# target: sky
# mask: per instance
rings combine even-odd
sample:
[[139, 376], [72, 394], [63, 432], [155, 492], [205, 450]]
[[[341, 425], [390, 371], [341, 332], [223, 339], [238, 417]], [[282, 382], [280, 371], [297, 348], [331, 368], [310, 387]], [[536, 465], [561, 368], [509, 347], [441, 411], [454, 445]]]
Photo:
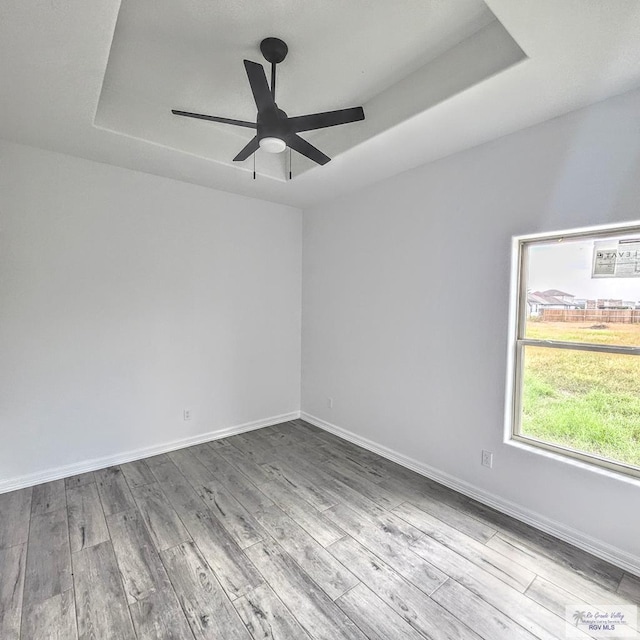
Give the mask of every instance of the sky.
[[[573, 295], [577, 298], [607, 298], [640, 301], [640, 278], [591, 278], [595, 240], [592, 238], [587, 240], [582, 239], [561, 241], [556, 240], [529, 246], [528, 267], [529, 274], [527, 288], [532, 291], [542, 291], [550, 289], [558, 289]], [[640, 242], [640, 234], [633, 236], [617, 236], [610, 245], [615, 247], [619, 238], [637, 237]], [[603, 240], [599, 237], [598, 242]]]

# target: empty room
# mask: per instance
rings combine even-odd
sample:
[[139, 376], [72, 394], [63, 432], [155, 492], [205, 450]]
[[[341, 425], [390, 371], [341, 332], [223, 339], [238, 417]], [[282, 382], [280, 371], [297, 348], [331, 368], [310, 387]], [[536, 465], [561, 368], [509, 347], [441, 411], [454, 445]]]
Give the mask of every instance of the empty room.
[[205, 0], [0, 0], [0, 640], [542, 640], [640, 637], [640, 3], [634, 0], [277, 1]]

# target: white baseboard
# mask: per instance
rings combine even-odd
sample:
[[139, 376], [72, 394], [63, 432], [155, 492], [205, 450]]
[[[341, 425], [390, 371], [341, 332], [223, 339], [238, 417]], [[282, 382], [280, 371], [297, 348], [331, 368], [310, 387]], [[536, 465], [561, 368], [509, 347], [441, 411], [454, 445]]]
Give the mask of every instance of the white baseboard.
[[558, 538], [619, 567], [635, 575], [640, 575], [640, 558], [573, 528], [548, 518], [527, 508], [485, 491], [446, 473], [365, 438], [307, 413], [301, 412], [302, 419], [318, 427], [401, 465], [473, 499]]
[[300, 412], [296, 411], [217, 430], [182, 439], [103, 457], [93, 459], [49, 469], [42, 471], [0, 481], [0, 494], [11, 491], [47, 482], [132, 461], [223, 438], [300, 418]]

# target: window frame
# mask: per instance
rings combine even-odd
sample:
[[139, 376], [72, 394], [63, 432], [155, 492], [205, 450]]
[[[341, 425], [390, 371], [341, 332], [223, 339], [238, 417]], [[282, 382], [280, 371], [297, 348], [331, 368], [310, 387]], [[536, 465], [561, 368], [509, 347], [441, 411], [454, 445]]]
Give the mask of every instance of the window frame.
[[557, 232], [518, 236], [513, 238], [512, 275], [512, 296], [510, 328], [511, 332], [509, 362], [507, 402], [507, 416], [505, 432], [506, 441], [555, 454], [564, 462], [577, 461], [585, 463], [591, 471], [604, 469], [640, 479], [640, 468], [592, 454], [542, 440], [521, 433], [524, 362], [524, 353], [527, 346], [632, 355], [640, 357], [640, 347], [557, 341], [525, 338], [527, 314], [527, 247], [532, 245], [567, 239], [601, 239], [616, 235], [640, 233], [640, 220], [623, 225], [594, 227]]

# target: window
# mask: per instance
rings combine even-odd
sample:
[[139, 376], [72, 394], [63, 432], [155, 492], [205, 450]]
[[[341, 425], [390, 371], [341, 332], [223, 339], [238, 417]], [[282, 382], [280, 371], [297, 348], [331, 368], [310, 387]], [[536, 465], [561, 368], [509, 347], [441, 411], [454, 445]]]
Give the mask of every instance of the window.
[[517, 300], [515, 315], [512, 405], [509, 418], [512, 440], [548, 450], [631, 475], [640, 476], [640, 226], [608, 230], [519, 238], [515, 239]]

